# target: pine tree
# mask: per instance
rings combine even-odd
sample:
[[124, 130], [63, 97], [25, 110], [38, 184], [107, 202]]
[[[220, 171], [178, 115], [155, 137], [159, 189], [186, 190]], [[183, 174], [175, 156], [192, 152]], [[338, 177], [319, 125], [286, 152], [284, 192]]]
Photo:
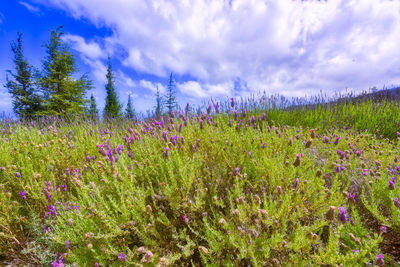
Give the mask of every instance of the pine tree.
[[6, 77], [6, 84], [4, 85], [12, 96], [13, 112], [21, 118], [33, 118], [41, 110], [41, 99], [36, 90], [32, 72], [33, 68], [28, 62], [23, 53], [22, 40], [22, 33], [17, 32], [17, 39], [11, 43], [11, 49], [14, 55], [15, 73], [8, 69], [7, 73], [13, 78]]
[[158, 86], [157, 85], [156, 97], [156, 101], [155, 114], [156, 118], [160, 118], [162, 114], [162, 102], [163, 104], [162, 96], [160, 96], [160, 94]]
[[175, 89], [176, 86], [174, 81], [173, 80], [172, 74], [171, 72], [169, 82], [167, 88], [167, 93], [165, 103], [167, 110], [168, 108], [169, 115], [171, 115], [173, 111], [177, 106], [177, 103]]
[[108, 64], [106, 77], [107, 79], [107, 83], [105, 87], [106, 91], [106, 101], [104, 111], [104, 116], [107, 117], [111, 116], [112, 117], [118, 117], [121, 115], [121, 111], [122, 107], [120, 103], [119, 102], [116, 91], [114, 81], [114, 75], [112, 69], [111, 60], [109, 56], [108, 59]]
[[60, 116], [82, 114], [85, 112], [85, 104], [88, 102], [84, 98], [86, 91], [90, 89], [92, 82], [88, 79], [86, 73], [77, 80], [73, 78], [72, 75], [77, 72], [76, 64], [74, 56], [69, 51], [69, 47], [63, 42], [61, 38], [64, 33], [61, 26], [51, 32], [51, 39], [45, 44], [47, 56], [42, 62], [43, 68], [40, 80], [40, 84], [42, 88], [45, 97], [44, 102], [44, 110], [43, 115], [56, 115]]
[[135, 113], [131, 99], [131, 95], [129, 93], [127, 105], [125, 113], [126, 117], [131, 120], [135, 117]]
[[96, 102], [94, 97], [92, 93], [91, 95], [90, 99], [90, 103], [89, 112], [88, 112], [90, 117], [94, 120], [98, 119], [98, 111]]

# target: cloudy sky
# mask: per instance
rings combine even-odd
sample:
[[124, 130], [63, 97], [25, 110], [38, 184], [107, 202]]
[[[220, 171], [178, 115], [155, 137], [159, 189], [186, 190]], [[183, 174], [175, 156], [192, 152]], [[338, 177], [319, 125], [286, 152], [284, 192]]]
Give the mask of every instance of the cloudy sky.
[[[13, 69], [10, 42], [15, 39], [17, 30], [24, 33], [25, 54], [33, 66], [40, 69], [44, 51], [43, 44], [49, 37], [49, 30], [64, 24], [65, 34], [64, 38], [75, 55], [81, 73], [87, 72], [96, 86], [90, 93], [94, 94], [100, 107], [104, 106], [104, 89], [107, 54], [112, 57], [120, 100], [125, 104], [130, 93], [133, 97], [135, 109], [142, 112], [155, 106], [154, 93], [157, 87], [164, 91], [171, 71], [175, 77], [180, 103], [199, 103], [210, 98], [239, 97], [263, 91], [291, 96], [315, 95], [321, 91], [329, 95], [347, 89], [358, 91], [375, 86], [379, 88], [400, 85], [400, 0], [335, 0], [329, 1], [261, 0], [92, 0], [0, 0], [0, 85], [4, 85], [7, 69]], [[4, 88], [0, 86], [0, 111], [10, 113], [12, 109], [10, 97]]]

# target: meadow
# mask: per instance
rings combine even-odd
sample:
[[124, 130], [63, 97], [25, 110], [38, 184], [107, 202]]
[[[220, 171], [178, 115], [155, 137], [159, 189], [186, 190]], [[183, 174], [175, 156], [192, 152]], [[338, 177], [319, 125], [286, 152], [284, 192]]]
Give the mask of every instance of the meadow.
[[0, 264], [59, 266], [365, 266], [396, 266], [400, 260], [400, 186], [396, 183], [400, 176], [400, 102], [388, 99], [352, 99], [332, 103], [322, 102], [307, 105], [291, 106], [277, 98], [264, 100], [229, 100], [224, 103], [214, 103], [200, 114], [182, 111], [172, 116], [139, 121], [119, 120], [102, 121], [49, 119], [45, 121], [19, 122], [3, 121], [0, 128]]

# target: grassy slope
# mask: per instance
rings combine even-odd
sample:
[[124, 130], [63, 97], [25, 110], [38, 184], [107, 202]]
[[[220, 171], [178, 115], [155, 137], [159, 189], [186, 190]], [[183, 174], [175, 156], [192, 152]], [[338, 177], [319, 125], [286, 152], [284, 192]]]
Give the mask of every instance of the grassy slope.
[[[322, 109], [312, 115], [299, 117], [294, 122], [290, 114], [268, 112], [266, 121], [258, 121], [247, 128], [243, 124], [238, 128], [228, 126], [229, 117], [217, 116], [208, 124], [204, 116], [202, 126], [196, 118], [179, 132], [180, 120], [176, 120], [170, 130], [165, 127], [169, 139], [174, 134], [178, 136], [177, 146], [162, 139], [162, 129], [143, 123], [133, 126], [123, 122], [116, 123], [105, 132], [107, 127], [84, 122], [45, 129], [42, 134], [37, 127], [14, 126], [12, 133], [7, 132], [1, 135], [0, 151], [0, 165], [5, 167], [0, 173], [0, 202], [0, 258], [7, 260], [51, 263], [62, 255], [65, 263], [116, 265], [134, 265], [147, 261], [150, 265], [165, 262], [181, 265], [195, 263], [237, 266], [242, 264], [263, 265], [281, 264], [297, 266], [340, 263], [349, 266], [374, 261], [379, 252], [379, 244], [384, 238], [376, 227], [384, 223], [394, 235], [400, 231], [400, 210], [394, 206], [393, 199], [400, 196], [400, 189], [388, 190], [388, 179], [400, 176], [393, 158], [400, 153], [398, 140], [380, 139], [376, 135], [360, 134], [344, 129], [319, 130], [308, 148], [306, 144], [310, 138], [310, 128], [271, 125], [271, 120], [297, 125], [301, 123], [315, 125], [327, 115]], [[325, 214], [331, 206], [343, 206], [352, 222], [340, 223], [337, 208], [333, 220], [326, 219]], [[109, 145], [118, 160], [111, 165], [109, 157], [99, 154], [98, 144]], [[301, 154], [301, 163], [296, 168], [293, 164], [297, 154]], [[349, 200], [345, 192], [355, 193], [355, 203]], [[395, 130], [383, 128], [389, 137], [395, 135]], [[97, 157], [94, 161], [86, 161], [85, 155]], [[141, 254], [139, 247], [154, 254]], [[19, 195], [21, 191], [26, 191], [26, 201]], [[330, 143], [323, 143], [323, 134], [329, 138]], [[170, 148], [168, 160], [165, 156], [166, 146]], [[333, 143], [339, 135], [341, 139], [337, 145]], [[371, 118], [363, 118], [364, 123], [370, 123]], [[345, 152], [342, 160], [337, 150]], [[298, 177], [299, 183], [297, 187], [292, 186]], [[121, 258], [121, 252], [127, 258], [125, 263]], [[361, 156], [356, 156], [356, 151], [361, 151]], [[66, 250], [67, 239], [71, 245]], [[14, 175], [21, 172], [21, 179]], [[125, 146], [118, 152], [119, 145]]]

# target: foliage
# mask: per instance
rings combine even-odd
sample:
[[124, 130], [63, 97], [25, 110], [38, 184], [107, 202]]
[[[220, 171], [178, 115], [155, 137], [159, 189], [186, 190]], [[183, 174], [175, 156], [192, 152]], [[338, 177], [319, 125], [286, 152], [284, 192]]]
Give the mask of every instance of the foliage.
[[90, 118], [92, 118], [94, 120], [98, 119], [98, 111], [97, 106], [94, 95], [92, 93], [90, 99], [90, 104], [88, 112]]
[[167, 109], [170, 116], [171, 116], [173, 111], [177, 108], [178, 103], [177, 102], [175, 88], [176, 87], [175, 82], [173, 79], [172, 73], [171, 72], [167, 88], [167, 94], [165, 97], [165, 106]]
[[39, 113], [41, 115], [62, 116], [71, 115], [84, 114], [86, 101], [84, 98], [86, 91], [91, 88], [91, 81], [88, 79], [86, 74], [77, 79], [73, 78], [73, 74], [77, 72], [75, 60], [74, 56], [70, 53], [67, 45], [63, 42], [62, 37], [64, 33], [61, 27], [51, 31], [51, 39], [45, 44], [47, 56], [42, 62], [43, 68], [40, 77], [39, 82], [44, 95], [44, 111]]
[[157, 85], [157, 90], [155, 95], [156, 97], [155, 115], [155, 116], [158, 120], [161, 116], [163, 111], [163, 100], [161, 95], [160, 97], [160, 94], [158, 86]]
[[13, 110], [15, 114], [22, 118], [30, 119], [34, 117], [34, 114], [38, 113], [41, 109], [41, 100], [35, 87], [35, 81], [33, 77], [33, 68], [28, 62], [23, 53], [22, 38], [22, 33], [17, 32], [17, 40], [11, 43], [11, 49], [14, 55], [15, 73], [9, 70], [7, 72], [12, 78], [7, 75], [5, 87], [7, 88], [13, 99]]
[[104, 116], [107, 117], [119, 117], [121, 114], [122, 105], [119, 102], [115, 87], [113, 70], [112, 69], [111, 59], [112, 58], [108, 57], [107, 72], [106, 76], [107, 80], [106, 87], [105, 85], [106, 93], [106, 101], [104, 111]]
[[131, 94], [130, 96], [129, 94], [128, 99], [127, 105], [125, 113], [126, 117], [127, 118], [131, 120], [134, 119], [135, 115], [135, 110], [134, 110], [131, 98]]

